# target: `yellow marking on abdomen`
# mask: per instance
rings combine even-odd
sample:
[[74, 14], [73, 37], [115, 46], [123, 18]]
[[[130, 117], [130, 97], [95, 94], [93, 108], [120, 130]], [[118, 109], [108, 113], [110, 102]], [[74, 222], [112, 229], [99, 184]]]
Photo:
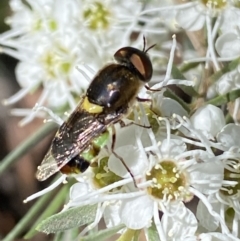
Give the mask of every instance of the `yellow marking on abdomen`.
[[96, 113], [94, 114], [101, 113], [103, 111], [103, 107], [89, 102], [88, 97], [85, 97], [82, 104], [82, 108], [86, 111], [90, 113], [94, 113], [92, 114]]

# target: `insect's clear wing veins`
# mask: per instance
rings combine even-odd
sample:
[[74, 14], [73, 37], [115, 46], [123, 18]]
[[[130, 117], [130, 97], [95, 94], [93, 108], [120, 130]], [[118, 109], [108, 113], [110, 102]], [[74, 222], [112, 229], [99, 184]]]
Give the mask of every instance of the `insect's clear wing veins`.
[[77, 155], [83, 151], [90, 143], [95, 136], [97, 136], [105, 130], [107, 129], [107, 126], [101, 123], [97, 120], [96, 116], [89, 114], [83, 111], [76, 110], [72, 114], [69, 119], [62, 125], [54, 138], [51, 146], [48, 152], [42, 162], [37, 171], [36, 176], [38, 180], [42, 181], [46, 179], [58, 171], [72, 159]]
[[46, 179], [50, 176], [57, 172], [59, 169], [58, 165], [56, 161], [53, 157], [51, 153], [51, 150], [49, 150], [41, 164], [41, 166], [39, 166], [37, 171], [36, 176], [38, 180], [42, 181]]

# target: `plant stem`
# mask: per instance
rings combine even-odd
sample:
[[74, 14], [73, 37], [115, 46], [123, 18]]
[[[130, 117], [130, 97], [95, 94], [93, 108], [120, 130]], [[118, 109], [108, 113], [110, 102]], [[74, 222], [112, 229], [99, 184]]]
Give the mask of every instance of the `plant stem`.
[[0, 175], [5, 171], [16, 161], [24, 155], [33, 147], [37, 144], [52, 131], [57, 128], [57, 124], [55, 123], [46, 123], [38, 130], [26, 140], [22, 142], [19, 146], [7, 155], [0, 163]]
[[48, 193], [41, 197], [31, 208], [28, 212], [17, 224], [11, 231], [2, 241], [12, 241], [16, 239], [16, 238], [26, 227], [32, 221], [34, 217], [39, 211], [46, 203], [50, 198], [52, 195], [52, 193]]
[[62, 204], [63, 204], [66, 197], [68, 195], [69, 185], [66, 185], [62, 187], [55, 196], [54, 198], [49, 204], [46, 208], [38, 218], [32, 226], [32, 227], [24, 237], [24, 239], [29, 239], [33, 237], [38, 231], [36, 229], [37, 226], [45, 219], [57, 212]]

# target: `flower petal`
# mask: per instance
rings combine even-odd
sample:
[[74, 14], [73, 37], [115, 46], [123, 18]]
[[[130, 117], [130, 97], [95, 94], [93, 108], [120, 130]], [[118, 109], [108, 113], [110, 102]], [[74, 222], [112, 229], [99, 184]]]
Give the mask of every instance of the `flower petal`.
[[197, 189], [201, 192], [205, 194], [209, 194], [217, 192], [221, 187], [222, 186], [223, 176], [224, 167], [223, 166], [220, 162], [213, 159], [214, 160], [209, 160], [209, 162], [202, 163], [198, 163], [191, 167], [191, 172], [189, 169], [189, 173], [191, 178], [191, 185]]
[[119, 211], [120, 205], [117, 203], [113, 203], [115, 204], [111, 204], [107, 205], [104, 211], [104, 220], [107, 227], [108, 228], [116, 226], [121, 223], [121, 220], [119, 215]]
[[[148, 161], [145, 155], [143, 155], [137, 147], [130, 145], [126, 145], [128, 146], [124, 146], [116, 148], [115, 151], [124, 161], [125, 163], [131, 171], [133, 175], [137, 175], [143, 173], [143, 171], [147, 169], [148, 163]], [[109, 169], [113, 172], [119, 176], [124, 177], [130, 177], [130, 175], [119, 159], [113, 154], [112, 154], [109, 159], [108, 164]]]
[[197, 220], [194, 214], [181, 203], [178, 204], [182, 206], [181, 207], [180, 209], [179, 207], [177, 213], [173, 216], [169, 216], [167, 213], [163, 215], [161, 222], [162, 222], [164, 231], [168, 237], [167, 241], [168, 240], [185, 240], [184, 238], [194, 235], [197, 229]]
[[239, 56], [240, 50], [240, 43], [238, 34], [234, 32], [227, 32], [219, 37], [216, 42], [216, 49], [218, 53], [221, 57], [231, 57], [236, 58], [238, 54]]
[[[201, 225], [205, 228], [210, 231], [215, 231], [218, 227], [220, 222], [211, 215], [206, 207], [200, 199], [197, 207], [197, 211], [196, 215]], [[215, 205], [212, 205], [215, 211], [219, 212], [221, 203], [215, 203]]]
[[195, 31], [199, 30], [203, 27], [205, 20], [205, 16], [198, 11], [195, 7], [190, 7], [179, 11], [177, 14], [176, 18], [179, 25], [184, 29], [191, 31]]
[[235, 148], [233, 147], [239, 148], [240, 146], [240, 137], [239, 139], [240, 133], [240, 126], [238, 126], [234, 124], [230, 123], [232, 124], [227, 124], [217, 136], [217, 141], [221, 143], [226, 147], [230, 149], [231, 148]]
[[149, 226], [151, 219], [153, 215], [153, 201], [146, 196], [141, 196], [143, 197], [139, 197], [126, 200], [123, 201], [119, 211], [120, 213], [121, 220], [128, 228], [133, 229], [140, 229]]
[[194, 127], [199, 130], [202, 130], [203, 134], [209, 139], [211, 139], [224, 127], [225, 123], [225, 119], [222, 110], [217, 107], [213, 105], [208, 104], [208, 105], [201, 107], [192, 115], [190, 119]]

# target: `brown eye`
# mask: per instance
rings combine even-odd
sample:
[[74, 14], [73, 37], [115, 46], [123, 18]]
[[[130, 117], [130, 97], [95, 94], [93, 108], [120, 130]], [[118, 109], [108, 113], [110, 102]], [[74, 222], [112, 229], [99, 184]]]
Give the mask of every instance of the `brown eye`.
[[150, 80], [152, 76], [152, 64], [149, 58], [145, 52], [135, 48], [129, 47], [125, 47], [120, 49], [115, 53], [114, 57], [118, 63], [125, 65], [130, 68], [134, 67], [134, 68], [137, 72], [138, 73], [141, 80], [145, 82], [151, 81]]

